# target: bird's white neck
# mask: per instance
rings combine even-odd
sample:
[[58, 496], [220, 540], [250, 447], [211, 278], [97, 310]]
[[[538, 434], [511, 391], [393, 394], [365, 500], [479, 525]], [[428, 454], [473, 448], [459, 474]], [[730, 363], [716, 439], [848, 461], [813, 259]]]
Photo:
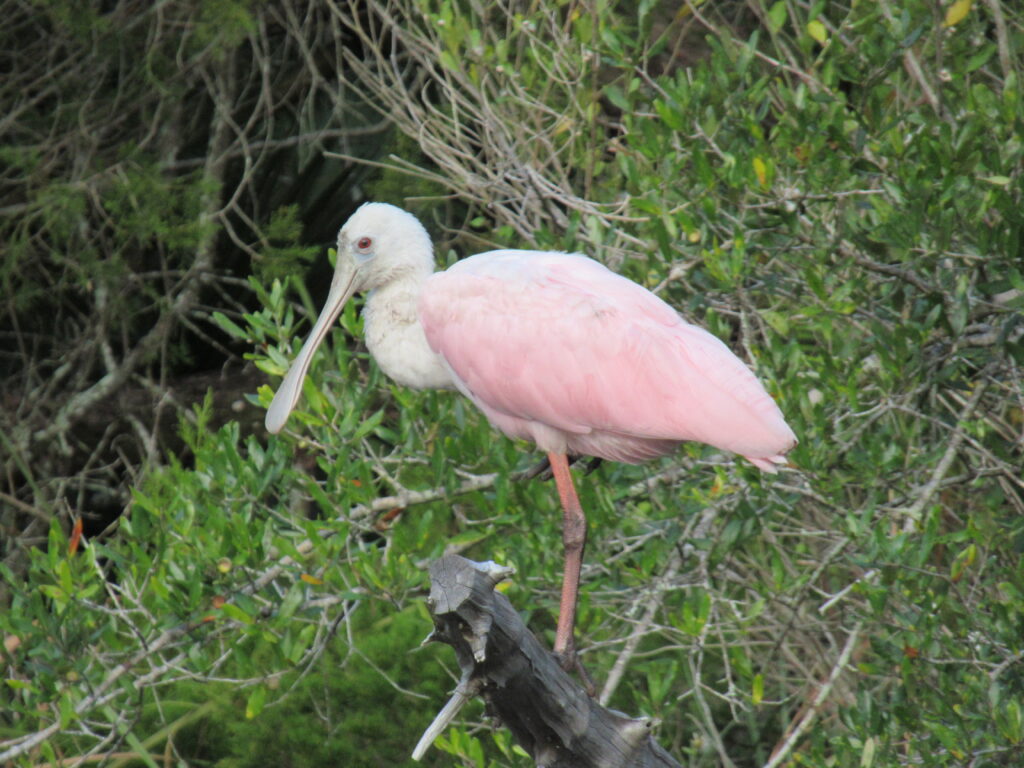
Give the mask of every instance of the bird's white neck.
[[430, 272], [415, 271], [390, 280], [385, 284], [371, 290], [367, 295], [363, 314], [366, 345], [383, 372], [399, 384], [417, 389], [434, 388], [455, 388], [451, 376], [440, 357], [431, 350], [422, 329], [418, 314], [418, 303], [421, 290]]

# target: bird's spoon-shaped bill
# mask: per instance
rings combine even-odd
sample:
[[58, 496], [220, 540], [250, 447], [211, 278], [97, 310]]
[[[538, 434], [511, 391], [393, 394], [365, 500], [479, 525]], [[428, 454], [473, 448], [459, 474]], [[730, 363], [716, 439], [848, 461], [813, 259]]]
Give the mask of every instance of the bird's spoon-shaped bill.
[[302, 383], [310, 365], [313, 355], [356, 288], [356, 270], [340, 261], [333, 277], [327, 300], [308, 338], [288, 371], [274, 397], [265, 417], [265, 427], [271, 433], [276, 434], [283, 428], [301, 393]]

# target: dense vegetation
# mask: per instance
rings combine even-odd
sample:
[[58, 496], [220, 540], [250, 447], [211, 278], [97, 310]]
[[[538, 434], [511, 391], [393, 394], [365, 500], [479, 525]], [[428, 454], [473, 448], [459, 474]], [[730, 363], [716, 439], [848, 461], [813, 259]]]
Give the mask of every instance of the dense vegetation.
[[[18, 4], [2, 28], [0, 191], [3, 407], [0, 411], [0, 634], [0, 763], [70, 765], [81, 757], [120, 764], [389, 765], [402, 762], [454, 683], [447, 649], [417, 646], [429, 629], [423, 565], [448, 550], [517, 567], [506, 593], [540, 636], [551, 638], [558, 597], [559, 512], [550, 484], [511, 479], [537, 457], [493, 432], [469, 403], [449, 393], [416, 393], [389, 384], [364, 353], [357, 307], [347, 308], [283, 437], [268, 438], [257, 422], [320, 305], [332, 234], [359, 201], [375, 197], [414, 209], [434, 233], [442, 263], [495, 244], [582, 250], [634, 278], [727, 341], [769, 385], [801, 440], [790, 470], [774, 478], [701, 445], [640, 468], [607, 464], [578, 484], [591, 522], [577, 639], [604, 703], [657, 721], [656, 738], [687, 766], [1010, 766], [1024, 764], [1024, 329], [1023, 14], [1003, 0], [937, 2], [541, 2], [516, 6], [455, 1], [70, 3]], [[477, 708], [437, 743], [431, 765], [516, 766], [532, 764]]]

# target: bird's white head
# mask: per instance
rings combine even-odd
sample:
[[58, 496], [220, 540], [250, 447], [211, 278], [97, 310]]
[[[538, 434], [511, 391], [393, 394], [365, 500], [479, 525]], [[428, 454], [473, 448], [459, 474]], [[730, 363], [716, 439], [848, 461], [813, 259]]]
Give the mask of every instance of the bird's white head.
[[303, 380], [313, 355], [350, 297], [356, 292], [376, 289], [402, 279], [412, 277], [423, 278], [433, 270], [433, 249], [430, 237], [416, 217], [397, 207], [383, 203], [366, 203], [359, 208], [342, 227], [338, 235], [337, 260], [328, 297], [309, 337], [287, 373], [267, 412], [264, 424], [271, 433], [279, 433], [298, 400]]
[[354, 279], [353, 292], [377, 288], [411, 274], [419, 275], [428, 274], [433, 270], [433, 247], [429, 234], [415, 216], [395, 206], [384, 203], [365, 203], [353, 214], [339, 231], [337, 249], [338, 258], [335, 276], [351, 268]]

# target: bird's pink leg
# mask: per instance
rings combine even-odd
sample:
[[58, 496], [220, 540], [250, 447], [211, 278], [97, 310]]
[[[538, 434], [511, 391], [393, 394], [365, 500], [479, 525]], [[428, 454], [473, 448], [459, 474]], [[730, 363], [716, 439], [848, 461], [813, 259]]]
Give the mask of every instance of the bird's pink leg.
[[586, 536], [586, 520], [572, 481], [566, 455], [548, 452], [548, 457], [558, 491], [563, 511], [564, 569], [559, 616], [553, 650], [567, 670], [576, 665], [573, 634], [582, 560]]

